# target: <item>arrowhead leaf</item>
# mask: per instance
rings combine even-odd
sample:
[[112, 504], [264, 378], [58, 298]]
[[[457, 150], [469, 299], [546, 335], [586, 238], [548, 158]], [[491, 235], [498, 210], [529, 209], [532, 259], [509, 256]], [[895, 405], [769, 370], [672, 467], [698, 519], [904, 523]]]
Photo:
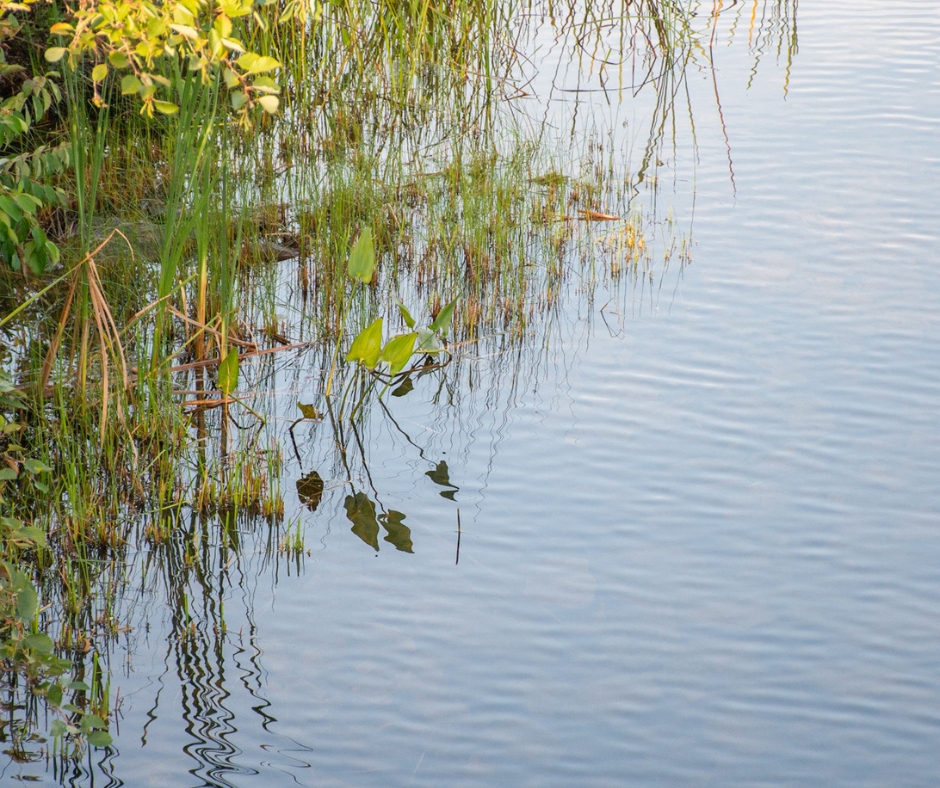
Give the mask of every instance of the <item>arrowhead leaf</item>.
[[353, 248], [348, 261], [347, 268], [349, 275], [367, 284], [371, 282], [374, 271], [375, 261], [374, 248], [371, 229], [367, 226], [360, 236]]
[[453, 316], [456, 303], [458, 299], [455, 299], [442, 308], [435, 319], [430, 326], [431, 330], [445, 335], [451, 323]]
[[380, 358], [381, 350], [382, 317], [379, 317], [355, 338], [346, 357], [347, 360], [357, 362], [369, 369], [374, 369]]
[[391, 375], [396, 375], [403, 369], [413, 355], [414, 348], [418, 335], [415, 331], [411, 333], [395, 336], [387, 342], [381, 354], [381, 360], [389, 363], [389, 371]]

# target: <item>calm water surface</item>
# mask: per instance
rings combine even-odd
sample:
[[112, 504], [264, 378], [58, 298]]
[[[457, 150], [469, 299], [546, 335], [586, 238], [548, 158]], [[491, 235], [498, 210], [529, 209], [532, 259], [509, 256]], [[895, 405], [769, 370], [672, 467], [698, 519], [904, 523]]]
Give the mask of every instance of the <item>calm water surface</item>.
[[[389, 405], [401, 432], [379, 410], [369, 432], [371, 480], [384, 507], [406, 512], [414, 555], [381, 541], [378, 554], [350, 533], [342, 503], [349, 490], [330, 478], [321, 507], [310, 513], [292, 491], [294, 479], [320, 464], [325, 450], [315, 428], [302, 427], [302, 464], [288, 467], [288, 516], [300, 520], [310, 554], [298, 565], [265, 563], [263, 543], [248, 551], [206, 607], [222, 603], [229, 634], [219, 653], [207, 647], [210, 638], [168, 639], [169, 621], [157, 591], [128, 602], [151, 627], [129, 634], [116, 750], [93, 752], [68, 782], [135, 786], [572, 786], [671, 785], [930, 786], [940, 772], [940, 236], [940, 19], [934, 2], [805, 2], [799, 6], [799, 52], [790, 70], [768, 53], [755, 76], [745, 26], [717, 41], [714, 55], [722, 114], [716, 109], [712, 73], [689, 72], [697, 142], [680, 137], [662, 193], [693, 233], [692, 265], [672, 268], [652, 286], [625, 284], [586, 303], [571, 292], [572, 313], [517, 354], [461, 360], [465, 390], [452, 404], [431, 404], [432, 383]], [[41, 766], [6, 766], [0, 782], [31, 774], [53, 783]], [[425, 474], [445, 460], [453, 487], [442, 487]], [[634, 104], [608, 111], [633, 133]], [[572, 95], [556, 93], [547, 111], [567, 113]], [[180, 679], [181, 665], [194, 665], [198, 685]], [[458, 508], [461, 523], [459, 563], [455, 564]]]

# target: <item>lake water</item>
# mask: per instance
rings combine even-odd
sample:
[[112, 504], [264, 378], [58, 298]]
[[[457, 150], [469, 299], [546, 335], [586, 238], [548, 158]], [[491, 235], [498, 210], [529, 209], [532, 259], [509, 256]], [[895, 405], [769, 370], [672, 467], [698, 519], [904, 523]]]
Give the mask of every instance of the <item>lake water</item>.
[[[209, 550], [203, 587], [151, 582], [124, 606], [138, 627], [126, 636], [127, 662], [111, 681], [120, 698], [114, 749], [93, 751], [67, 775], [40, 764], [6, 764], [0, 782], [29, 777], [78, 785], [179, 786], [931, 786], [940, 774], [940, 18], [933, 1], [832, 0], [798, 6], [799, 51], [792, 64], [748, 46], [749, 2], [732, 39], [722, 24], [714, 48], [715, 68], [688, 71], [696, 148], [686, 123], [660, 172], [660, 203], [675, 204], [677, 226], [692, 230], [691, 262], [637, 282], [604, 285], [588, 300], [574, 282], [566, 291], [568, 312], [519, 348], [496, 356], [488, 346], [458, 359], [460, 396], [435, 398], [431, 376], [371, 415], [367, 471], [354, 481], [384, 508], [406, 513], [414, 554], [381, 540], [378, 553], [351, 532], [344, 505], [351, 488], [325, 470], [331, 443], [323, 425], [297, 427], [301, 458], [286, 465], [287, 521], [300, 523], [307, 553], [297, 562], [269, 559], [264, 535], [248, 534], [235, 561]], [[573, 96], [628, 135], [643, 125], [644, 97], [612, 107], [604, 94], [557, 91], [536, 106], [556, 120], [573, 110]], [[295, 479], [317, 468], [328, 488], [315, 512], [304, 507], [293, 490]], [[571, 87], [546, 39], [538, 90]], [[196, 626], [183, 637], [164, 600], [185, 591]], [[302, 356], [279, 383], [297, 397], [305, 392]], [[224, 638], [207, 631], [224, 620]], [[443, 460], [451, 486], [440, 484]]]

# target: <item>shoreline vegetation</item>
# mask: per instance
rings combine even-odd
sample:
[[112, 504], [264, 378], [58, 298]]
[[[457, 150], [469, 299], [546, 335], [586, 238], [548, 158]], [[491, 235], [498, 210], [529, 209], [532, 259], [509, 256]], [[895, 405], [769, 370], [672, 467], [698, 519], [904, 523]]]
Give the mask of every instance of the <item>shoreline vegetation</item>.
[[[550, 324], [564, 294], [576, 291], [589, 300], [598, 281], [653, 290], [654, 280], [689, 261], [690, 236], [656, 206], [658, 156], [674, 142], [687, 100], [686, 70], [706, 64], [718, 19], [694, 3], [452, 0], [446, 3], [291, 0], [0, 2], [0, 638], [5, 751], [13, 760], [53, 759], [63, 768], [89, 747], [109, 747], [116, 702], [110, 663], [113, 646], [132, 626], [121, 613], [134, 576], [162, 576], [180, 639], [223, 637], [224, 621], [209, 628], [184, 589], [238, 556], [240, 528], [269, 529], [272, 560], [301, 561], [305, 547], [299, 525], [286, 520], [281, 478], [299, 423], [325, 423], [334, 437], [336, 477], [352, 479], [369, 471], [361, 420], [410, 390], [418, 376], [439, 376], [441, 391], [460, 376], [461, 353], [509, 352]], [[599, 78], [622, 97], [652, 94], [652, 120], [634, 170], [604, 133], [572, 140], [519, 109], [533, 91], [531, 52], [554, 42], [567, 54], [556, 66]], [[795, 2], [733, 10], [756, 55], [790, 59], [796, 54]], [[380, 535], [396, 549], [411, 553], [412, 539], [402, 513], [386, 509], [351, 484], [345, 507], [355, 535], [378, 551]], [[268, 389], [274, 364], [302, 362], [316, 380], [287, 430]], [[297, 482], [299, 499], [312, 512], [323, 496], [324, 480], [312, 471]], [[452, 489], [445, 463], [427, 474], [445, 493]]]

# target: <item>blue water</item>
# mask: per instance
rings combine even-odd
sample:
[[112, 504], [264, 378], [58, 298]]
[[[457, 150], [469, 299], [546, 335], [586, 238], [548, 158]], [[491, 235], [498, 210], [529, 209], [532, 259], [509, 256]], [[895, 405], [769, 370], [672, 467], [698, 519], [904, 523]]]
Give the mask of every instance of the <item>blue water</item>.
[[[940, 151], [940, 17], [931, 1], [801, 3], [798, 53], [791, 66], [767, 53], [749, 87], [756, 51], [747, 44], [748, 7], [730, 45], [725, 30], [714, 50], [721, 116], [710, 71], [689, 73], [697, 136], [684, 131], [661, 189], [692, 233], [691, 265], [674, 265], [651, 286], [627, 284], [597, 294], [584, 319], [563, 321], [519, 356], [460, 360], [476, 384], [453, 405], [432, 404], [430, 382], [389, 406], [420, 452], [378, 412], [369, 433], [372, 480], [385, 507], [405, 512], [414, 542], [413, 556], [382, 542], [378, 555], [350, 533], [342, 504], [349, 487], [330, 488], [317, 512], [307, 512], [290, 489], [301, 468], [288, 466], [288, 517], [300, 518], [309, 554], [299, 567], [264, 560], [262, 544], [237, 562], [231, 581], [217, 588], [230, 627], [221, 654], [171, 641], [159, 593], [135, 601], [154, 630], [130, 635], [115, 753], [93, 752], [71, 781], [96, 784], [278, 786], [932, 786], [940, 773]], [[442, 459], [448, 463], [455, 501], [424, 474]], [[178, 666], [201, 656], [207, 667], [197, 687], [180, 680]], [[0, 781], [27, 774], [55, 781], [41, 765], [6, 765]], [[323, 458], [307, 449], [304, 472]]]

